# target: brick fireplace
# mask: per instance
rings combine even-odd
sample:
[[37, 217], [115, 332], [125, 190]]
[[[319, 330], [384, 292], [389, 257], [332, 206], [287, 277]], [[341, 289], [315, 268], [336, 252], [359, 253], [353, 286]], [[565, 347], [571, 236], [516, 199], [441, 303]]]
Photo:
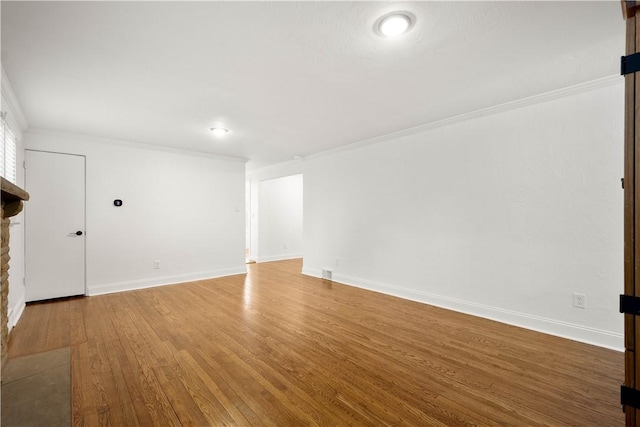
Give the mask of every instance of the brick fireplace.
[[8, 330], [8, 303], [9, 281], [9, 263], [10, 217], [14, 216], [21, 212], [23, 208], [23, 202], [29, 199], [28, 193], [5, 179], [0, 177], [1, 199], [1, 232], [0, 267], [1, 287], [0, 292], [1, 296], [0, 307], [0, 323], [1, 331], [0, 338], [1, 360], [1, 365], [4, 366], [7, 358]]

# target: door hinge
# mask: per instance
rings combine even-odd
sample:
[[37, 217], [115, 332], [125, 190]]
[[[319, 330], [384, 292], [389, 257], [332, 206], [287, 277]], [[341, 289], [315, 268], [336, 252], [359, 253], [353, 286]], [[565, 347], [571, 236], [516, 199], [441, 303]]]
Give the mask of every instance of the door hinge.
[[23, 163], [23, 169], [26, 169], [26, 161], [21, 162]]
[[624, 188], [624, 178], [621, 178], [621, 184], [623, 190]]
[[640, 408], [640, 391], [636, 389], [622, 385], [621, 388], [621, 394], [620, 392], [622, 406], [629, 406], [635, 408]]
[[621, 75], [624, 75], [634, 73], [640, 70], [640, 53], [636, 53], [626, 56], [621, 56]]
[[636, 315], [640, 315], [640, 297], [627, 295], [620, 295], [620, 313]]

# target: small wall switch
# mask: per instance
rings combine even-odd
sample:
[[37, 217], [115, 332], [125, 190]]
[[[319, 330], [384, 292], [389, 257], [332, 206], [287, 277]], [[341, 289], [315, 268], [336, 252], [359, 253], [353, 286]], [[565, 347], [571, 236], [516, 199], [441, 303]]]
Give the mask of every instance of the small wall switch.
[[573, 293], [573, 307], [584, 309], [586, 308], [586, 295], [577, 293]]
[[153, 263], [153, 268], [156, 269], [160, 269], [160, 261], [158, 260], [154, 260]]

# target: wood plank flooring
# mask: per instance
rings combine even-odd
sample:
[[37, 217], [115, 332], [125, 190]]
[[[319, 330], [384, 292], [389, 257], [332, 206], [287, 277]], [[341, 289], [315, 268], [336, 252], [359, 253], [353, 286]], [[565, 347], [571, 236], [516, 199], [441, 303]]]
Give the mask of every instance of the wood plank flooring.
[[348, 426], [622, 426], [625, 420], [619, 404], [619, 387], [623, 380], [623, 354], [466, 315], [301, 275], [301, 260], [248, 265], [250, 274], [108, 295], [29, 305], [10, 337], [9, 358], [67, 346], [71, 347], [72, 419], [76, 426]]

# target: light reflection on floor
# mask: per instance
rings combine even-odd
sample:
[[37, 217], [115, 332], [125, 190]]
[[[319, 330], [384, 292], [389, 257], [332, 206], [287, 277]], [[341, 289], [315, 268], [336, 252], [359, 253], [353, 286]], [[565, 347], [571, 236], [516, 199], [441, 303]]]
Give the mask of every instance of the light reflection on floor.
[[246, 309], [250, 308], [251, 304], [252, 284], [251, 279], [249, 274], [247, 274], [245, 279], [243, 291], [243, 303]]

